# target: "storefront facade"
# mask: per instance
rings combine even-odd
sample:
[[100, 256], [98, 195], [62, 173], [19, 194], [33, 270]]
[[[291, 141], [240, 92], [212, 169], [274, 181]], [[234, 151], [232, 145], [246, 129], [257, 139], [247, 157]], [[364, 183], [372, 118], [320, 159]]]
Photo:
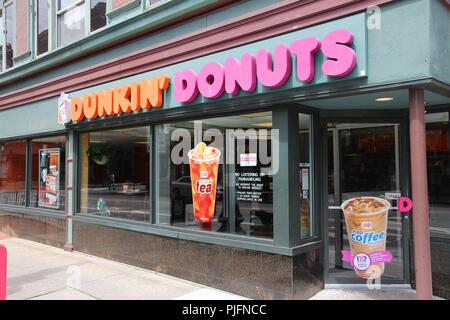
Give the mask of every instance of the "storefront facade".
[[[350, 198], [364, 196], [387, 198], [393, 207], [398, 207], [396, 196], [413, 197], [414, 147], [411, 137], [413, 97], [421, 96], [426, 109], [426, 149], [430, 211], [430, 233], [434, 293], [449, 298], [450, 282], [449, 258], [450, 207], [446, 203], [449, 150], [450, 74], [449, 56], [450, 8], [445, 1], [417, 0], [409, 1], [345, 2], [339, 6], [333, 1], [166, 1], [157, 5], [138, 1], [107, 2], [108, 25], [87, 37], [35, 58], [31, 35], [27, 61], [26, 53], [13, 60], [14, 66], [5, 69], [0, 108], [0, 231], [10, 234], [135, 265], [254, 298], [308, 298], [325, 286], [349, 284], [373, 285], [355, 274], [351, 264], [342, 258], [350, 247], [345, 218], [339, 206]], [[384, 250], [391, 255], [381, 278], [381, 285], [415, 286], [412, 227], [414, 213], [389, 210]], [[187, 153], [201, 141], [219, 150], [220, 161], [208, 168], [216, 172], [212, 184], [213, 193], [204, 192], [211, 184], [192, 186], [194, 170]], [[200, 221], [196, 213], [206, 200], [211, 219]], [[71, 38], [56, 27], [53, 36], [59, 44]], [[62, 64], [60, 54], [75, 55]], [[64, 92], [72, 103], [65, 109]], [[211, 194], [201, 204], [198, 200], [204, 193]], [[18, 73], [28, 73], [34, 76], [20, 79]], [[56, 19], [67, 11], [57, 9]], [[71, 52], [84, 52], [82, 57]]]

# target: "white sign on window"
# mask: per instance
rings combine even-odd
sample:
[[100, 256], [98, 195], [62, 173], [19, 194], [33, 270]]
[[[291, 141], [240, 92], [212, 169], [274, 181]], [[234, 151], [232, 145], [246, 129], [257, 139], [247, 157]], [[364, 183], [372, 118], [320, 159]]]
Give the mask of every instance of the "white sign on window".
[[251, 153], [247, 154], [240, 154], [240, 166], [245, 167], [256, 166], [257, 164], [257, 154], [255, 153]]

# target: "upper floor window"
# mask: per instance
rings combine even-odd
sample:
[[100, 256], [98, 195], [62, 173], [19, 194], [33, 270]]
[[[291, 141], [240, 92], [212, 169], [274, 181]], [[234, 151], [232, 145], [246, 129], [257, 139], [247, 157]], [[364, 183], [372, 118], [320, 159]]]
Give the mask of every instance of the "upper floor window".
[[107, 0], [57, 0], [57, 46], [60, 47], [76, 41], [86, 36], [91, 32], [106, 26], [106, 4]]
[[36, 5], [36, 29], [37, 33], [36, 40], [36, 54], [39, 55], [44, 53], [49, 50], [49, 11], [48, 0], [37, 0]]
[[14, 1], [8, 0], [10, 1], [3, 1], [0, 7], [0, 60], [0, 68], [2, 71], [9, 68], [13, 67], [14, 63], [13, 61], [15, 45], [15, 5]]

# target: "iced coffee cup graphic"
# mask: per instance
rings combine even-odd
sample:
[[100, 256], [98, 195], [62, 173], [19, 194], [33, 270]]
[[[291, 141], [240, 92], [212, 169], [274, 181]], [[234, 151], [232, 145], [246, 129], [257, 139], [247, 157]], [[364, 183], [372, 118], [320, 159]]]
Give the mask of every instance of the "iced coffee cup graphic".
[[362, 278], [367, 279], [376, 279], [383, 275], [386, 261], [390, 261], [392, 257], [391, 253], [386, 251], [388, 212], [390, 208], [390, 203], [384, 199], [375, 197], [356, 197], [346, 201], [340, 206], [344, 213], [349, 241], [351, 250], [351, 263], [357, 275]]
[[207, 146], [201, 141], [194, 149], [190, 150], [188, 154], [190, 169], [194, 216], [196, 220], [202, 223], [208, 223], [214, 218], [216, 199], [217, 182], [218, 174], [219, 161], [221, 153], [219, 149]]

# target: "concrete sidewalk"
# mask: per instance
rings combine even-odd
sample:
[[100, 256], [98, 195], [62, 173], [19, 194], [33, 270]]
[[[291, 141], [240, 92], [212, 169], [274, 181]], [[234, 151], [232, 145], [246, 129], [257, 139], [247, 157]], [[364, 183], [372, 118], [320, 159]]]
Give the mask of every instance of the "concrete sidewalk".
[[135, 300], [148, 299], [237, 300], [246, 298], [169, 276], [108, 260], [76, 252], [66, 252], [61, 249], [26, 240], [14, 238], [0, 240], [1, 243], [7, 247], [8, 255], [7, 292], [7, 300], [39, 299], [44, 300], [95, 300], [126, 299]]
[[[120, 300], [163, 299], [192, 300], [240, 300], [246, 298], [159, 273], [77, 252], [66, 252], [61, 249], [31, 241], [15, 238], [10, 238], [4, 234], [0, 233], [0, 242], [8, 248], [8, 266], [7, 299], [12, 300], [36, 299], [45, 300], [107, 300], [116, 299]], [[339, 288], [322, 290], [314, 296], [310, 300], [415, 300], [415, 291], [411, 289], [397, 289], [383, 287], [379, 290], [370, 290], [366, 288]]]

